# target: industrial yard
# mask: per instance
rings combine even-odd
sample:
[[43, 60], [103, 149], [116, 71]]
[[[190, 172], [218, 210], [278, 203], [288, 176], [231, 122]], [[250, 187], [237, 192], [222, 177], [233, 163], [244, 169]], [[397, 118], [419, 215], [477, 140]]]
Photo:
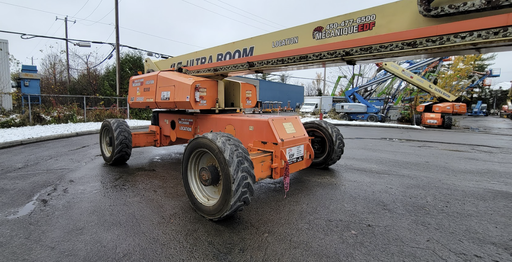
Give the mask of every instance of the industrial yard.
[[104, 164], [99, 152], [97, 134], [48, 141], [2, 149], [0, 170], [3, 194], [0, 199], [1, 259], [10, 261], [23, 260], [55, 261], [72, 260], [182, 260], [265, 261], [274, 259], [304, 261], [374, 260], [471, 261], [487, 260], [506, 261], [511, 259], [512, 248], [509, 213], [512, 207], [511, 168], [512, 136], [504, 133], [511, 128], [512, 120], [490, 117], [460, 119], [463, 127], [450, 130], [430, 128], [421, 130], [371, 127], [337, 126], [346, 138], [346, 152], [341, 160], [327, 170], [307, 169], [291, 174], [290, 189], [284, 198], [283, 179], [262, 181], [255, 186], [255, 194], [251, 205], [231, 218], [220, 222], [211, 222], [197, 215], [189, 205], [179, 173], [184, 147], [180, 145], [163, 148], [144, 148], [136, 150], [129, 164], [123, 167], [112, 167]]
[[[203, 1], [199, 6], [189, 1], [156, 1], [149, 20], [141, 20], [139, 3], [94, 1], [61, 4], [0, 2], [5, 14], [0, 31], [0, 198], [0, 261], [512, 261], [512, 160], [512, 86], [510, 64], [512, 45], [512, 3], [508, 1], [362, 1], [348, 5], [332, 0], [321, 0], [312, 4], [302, 0], [294, 1], [292, 13], [288, 2]], [[18, 19], [20, 12], [31, 19]], [[65, 38], [56, 32], [64, 28]]]

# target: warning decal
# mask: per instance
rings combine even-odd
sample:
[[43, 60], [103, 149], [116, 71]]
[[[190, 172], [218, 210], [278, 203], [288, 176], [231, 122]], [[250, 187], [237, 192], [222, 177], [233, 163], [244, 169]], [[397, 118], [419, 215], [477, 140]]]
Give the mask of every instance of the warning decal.
[[304, 145], [299, 145], [301, 146], [297, 146], [289, 148], [286, 149], [286, 155], [288, 159], [288, 163], [291, 164], [304, 160]]

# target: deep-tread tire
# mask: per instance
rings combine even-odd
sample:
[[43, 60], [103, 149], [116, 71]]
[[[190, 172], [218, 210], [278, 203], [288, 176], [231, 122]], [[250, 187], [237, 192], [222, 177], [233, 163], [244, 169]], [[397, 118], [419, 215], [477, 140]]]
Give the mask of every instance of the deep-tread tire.
[[152, 112], [151, 121], [151, 125], [158, 126], [159, 124], [159, 111], [154, 111]]
[[346, 113], [343, 113], [339, 114], [340, 119], [345, 121], [349, 121], [349, 115], [345, 114]]
[[[230, 134], [224, 133], [206, 133], [191, 140], [184, 151], [182, 165], [182, 177], [186, 193], [193, 208], [201, 215], [214, 221], [223, 219], [232, 215], [245, 206], [250, 204], [251, 198], [254, 194], [254, 186], [255, 180], [253, 163], [247, 150], [239, 140]], [[215, 165], [220, 175], [219, 184], [206, 186], [202, 184], [199, 178], [199, 171], [202, 167], [206, 167], [209, 165]]]
[[453, 121], [451, 116], [446, 116], [443, 121], [443, 128], [446, 129], [451, 129], [453, 124]]
[[375, 115], [370, 115], [367, 117], [367, 121], [370, 122], [378, 122], [378, 117]]
[[311, 142], [315, 155], [311, 167], [320, 168], [326, 168], [336, 163], [340, 159], [344, 152], [345, 145], [343, 136], [338, 128], [332, 124], [328, 122], [317, 120], [313, 121], [310, 121], [303, 124], [308, 136], [313, 137]]
[[388, 117], [384, 115], [380, 115], [381, 117], [380, 122], [383, 123], [387, 122]]
[[132, 147], [132, 137], [130, 129], [127, 123], [122, 119], [108, 119], [103, 121], [100, 130], [100, 136], [99, 141], [100, 145], [101, 153], [105, 162], [110, 165], [118, 165], [126, 163], [129, 159], [131, 155]]
[[415, 125], [420, 126], [421, 126], [422, 122], [421, 124], [422, 119], [422, 115], [420, 114], [421, 115], [416, 115], [414, 116], [415, 120]]

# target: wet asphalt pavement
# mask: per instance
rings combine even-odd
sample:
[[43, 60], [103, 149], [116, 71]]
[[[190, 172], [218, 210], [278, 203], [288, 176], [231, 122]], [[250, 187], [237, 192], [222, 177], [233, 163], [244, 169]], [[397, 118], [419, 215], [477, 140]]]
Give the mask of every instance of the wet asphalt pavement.
[[[385, 128], [339, 127], [345, 137], [345, 153], [340, 161], [327, 170], [306, 169], [291, 175], [290, 189], [285, 199], [282, 180], [265, 180], [256, 184], [252, 203], [232, 218], [218, 222], [211, 222], [196, 214], [190, 206], [183, 187], [180, 171], [184, 146], [134, 149], [127, 165], [116, 167], [105, 165], [100, 154], [97, 134], [24, 145], [0, 150], [0, 253], [0, 261], [512, 261], [512, 123], [503, 122], [498, 118], [488, 117], [477, 131], [474, 126], [481, 122], [473, 118], [460, 121], [461, 127], [454, 130], [431, 129], [419, 130]], [[493, 125], [506, 126], [495, 133]]]

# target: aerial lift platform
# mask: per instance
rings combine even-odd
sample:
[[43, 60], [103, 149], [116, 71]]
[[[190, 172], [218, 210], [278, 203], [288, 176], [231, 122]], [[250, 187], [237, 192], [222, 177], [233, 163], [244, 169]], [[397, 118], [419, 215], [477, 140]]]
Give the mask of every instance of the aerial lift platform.
[[337, 163], [344, 151], [344, 141], [340, 130], [324, 121], [301, 122], [297, 116], [281, 116], [243, 115], [244, 109], [256, 106], [254, 85], [224, 79], [229, 76], [278, 71], [370, 62], [388, 61], [392, 58], [405, 57], [454, 55], [469, 52], [491, 52], [512, 50], [512, 18], [510, 1], [470, 1], [437, 5], [437, 1], [403, 0], [351, 13], [204, 50], [159, 61], [145, 60], [145, 70], [143, 75], [132, 77], [129, 83], [128, 102], [132, 108], [154, 108], [152, 123], [148, 131], [131, 133], [125, 121], [117, 119], [104, 121], [100, 131], [100, 149], [105, 162], [112, 165], [123, 164], [129, 160], [133, 147], [164, 146], [187, 144], [182, 160], [182, 177], [186, 193], [194, 209], [207, 219], [218, 220], [234, 214], [250, 203], [256, 181], [267, 178], [276, 179], [283, 177], [285, 192], [289, 187], [289, 174], [309, 167], [326, 168]]

